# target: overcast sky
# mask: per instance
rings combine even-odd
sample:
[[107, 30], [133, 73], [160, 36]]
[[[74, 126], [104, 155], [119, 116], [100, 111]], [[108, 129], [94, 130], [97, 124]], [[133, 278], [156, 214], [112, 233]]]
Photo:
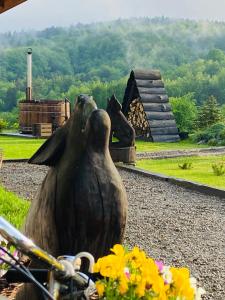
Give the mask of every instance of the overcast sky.
[[162, 16], [177, 18], [199, 19], [206, 20], [214, 20], [225, 21], [225, 0], [139, 0], [55, 0], [29, 0], [11, 10], [0, 15], [0, 32], [31, 29], [41, 29], [52, 26], [65, 26], [74, 25], [79, 22], [83, 23], [87, 23], [125, 18], [145, 16], [149, 17]]

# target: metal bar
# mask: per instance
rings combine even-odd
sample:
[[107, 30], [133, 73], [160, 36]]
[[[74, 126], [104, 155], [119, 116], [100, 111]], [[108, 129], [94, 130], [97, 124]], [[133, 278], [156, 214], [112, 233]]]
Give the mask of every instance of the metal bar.
[[[25, 283], [26, 282], [31, 282], [31, 280], [30, 280], [22, 274], [16, 270], [10, 268], [4, 276], [6, 279], [8, 283], [17, 283], [21, 282]], [[46, 269], [29, 269], [29, 270], [34, 277], [41, 283], [47, 282], [48, 278], [48, 270]]]
[[30, 48], [28, 48], [27, 53], [27, 82], [26, 96], [27, 98], [25, 99], [29, 101], [32, 100], [32, 49]]

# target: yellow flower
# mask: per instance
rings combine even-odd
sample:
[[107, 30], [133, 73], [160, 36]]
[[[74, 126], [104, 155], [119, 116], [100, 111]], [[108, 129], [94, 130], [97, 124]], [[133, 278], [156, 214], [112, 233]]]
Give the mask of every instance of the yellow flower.
[[119, 282], [119, 291], [121, 295], [125, 294], [128, 290], [128, 281], [124, 273], [123, 275], [121, 275]]
[[109, 255], [98, 259], [97, 263], [94, 266], [94, 272], [99, 272], [102, 276], [111, 278], [115, 279], [120, 277], [119, 276], [123, 273], [124, 273], [125, 264], [125, 260], [121, 257], [114, 255]]
[[146, 280], [142, 278], [142, 279], [137, 286], [135, 290], [135, 294], [136, 293], [138, 297], [143, 297], [145, 294]]
[[141, 281], [141, 277], [142, 278], [140, 274], [131, 274], [130, 276], [130, 280], [131, 284], [137, 284]]
[[100, 261], [100, 274], [105, 277], [117, 278], [116, 277], [116, 272], [115, 263], [116, 265], [115, 256], [113, 255], [109, 255]]
[[147, 277], [154, 277], [152, 278], [159, 276], [159, 273], [158, 268], [153, 259], [151, 258], [146, 258], [141, 266], [140, 271], [141, 269], [142, 276]]
[[94, 274], [95, 273], [98, 273], [100, 270], [100, 264], [99, 260], [94, 264], [93, 269]]
[[117, 244], [113, 246], [114, 247], [110, 249], [115, 255], [120, 256], [124, 256], [125, 252], [125, 250], [123, 246], [119, 244]]
[[158, 300], [166, 300], [167, 298], [166, 293], [167, 287], [164, 283], [163, 277], [159, 276], [153, 280], [152, 285], [152, 290], [157, 296], [158, 294]]
[[142, 265], [146, 258], [145, 252], [140, 250], [138, 247], [134, 247], [131, 252], [130, 251], [127, 255], [126, 253], [126, 260], [127, 258], [128, 262], [130, 262], [132, 267], [134, 268], [138, 268]]
[[193, 300], [194, 298], [194, 290], [191, 286], [190, 281], [190, 274], [188, 269], [186, 268], [175, 268], [171, 267], [170, 270], [172, 274], [173, 279], [172, 286], [173, 287], [170, 291], [169, 295], [172, 296], [178, 296], [187, 300]]
[[100, 282], [102, 281], [98, 281], [95, 283], [98, 294], [100, 298], [103, 296], [105, 289], [105, 287], [104, 283]]
[[196, 295], [200, 299], [201, 290], [197, 290], [196, 282], [192, 279], [190, 279], [190, 274], [188, 268], [172, 268], [165, 266], [159, 273], [159, 267], [152, 258], [147, 258], [145, 252], [140, 250], [138, 247], [134, 247], [131, 251], [127, 253], [122, 245], [116, 244], [111, 250], [113, 254], [100, 258], [94, 266], [94, 272], [99, 272], [103, 277], [107, 277], [107, 279], [96, 281], [96, 288], [100, 298], [104, 297], [107, 299], [118, 299], [127, 297], [131, 292], [131, 294], [135, 293], [134, 298], [136, 300], [143, 297], [147, 300], [154, 299], [160, 300], [177, 299], [194, 300]]

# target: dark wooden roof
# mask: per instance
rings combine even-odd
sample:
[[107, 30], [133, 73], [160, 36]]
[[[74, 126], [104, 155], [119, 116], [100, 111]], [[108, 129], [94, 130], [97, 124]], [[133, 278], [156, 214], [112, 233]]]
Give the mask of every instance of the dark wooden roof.
[[139, 99], [143, 106], [145, 113], [147, 121], [148, 120], [150, 131], [150, 138], [154, 141], [175, 141], [179, 140], [178, 130], [176, 124], [169, 102], [168, 96], [164, 87], [164, 84], [162, 80], [161, 75], [159, 70], [140, 70], [132, 70], [127, 85], [123, 101], [122, 108], [123, 113], [127, 116], [129, 112], [130, 105], [134, 99]]
[[24, 2], [28, 0], [0, 0], [0, 14]]

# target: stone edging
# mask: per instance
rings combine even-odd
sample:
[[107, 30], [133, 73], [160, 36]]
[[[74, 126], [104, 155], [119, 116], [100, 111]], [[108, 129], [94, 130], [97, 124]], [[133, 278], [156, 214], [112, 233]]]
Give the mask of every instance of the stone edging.
[[3, 159], [3, 164], [4, 162], [7, 163], [16, 163], [19, 162], [17, 163], [22, 162], [26, 162], [29, 160], [27, 159]]
[[225, 190], [219, 189], [202, 184], [173, 177], [161, 174], [151, 172], [138, 168], [134, 166], [122, 164], [123, 163], [119, 163], [115, 166], [121, 169], [141, 175], [157, 179], [171, 183], [195, 191], [209, 195], [218, 197], [225, 198]]

